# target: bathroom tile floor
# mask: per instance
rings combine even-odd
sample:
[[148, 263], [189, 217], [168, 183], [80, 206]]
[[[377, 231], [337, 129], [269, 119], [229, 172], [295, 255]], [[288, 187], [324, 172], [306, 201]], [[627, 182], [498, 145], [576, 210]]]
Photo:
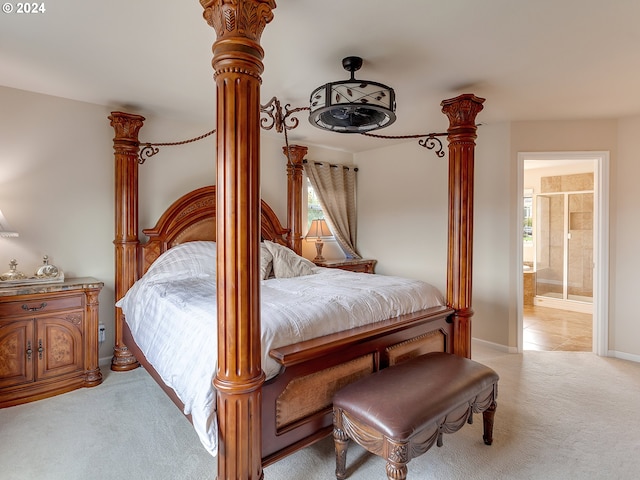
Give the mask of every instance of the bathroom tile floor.
[[592, 315], [581, 313], [550, 308], [525, 305], [523, 311], [523, 350], [554, 351], [592, 351]]

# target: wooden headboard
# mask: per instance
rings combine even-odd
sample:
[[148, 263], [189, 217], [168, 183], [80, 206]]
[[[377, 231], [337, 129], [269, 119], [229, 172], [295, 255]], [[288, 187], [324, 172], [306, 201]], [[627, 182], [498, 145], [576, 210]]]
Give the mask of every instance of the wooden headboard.
[[[149, 237], [147, 242], [140, 246], [141, 252], [138, 278], [145, 273], [151, 264], [163, 253], [175, 245], [191, 241], [203, 240], [216, 241], [216, 186], [207, 186], [192, 191], [182, 196], [171, 205], [160, 218], [153, 228], [146, 229], [142, 232]], [[278, 218], [270, 206], [262, 199], [261, 204], [261, 231], [262, 239], [279, 243], [288, 247], [286, 239], [290, 229], [283, 227]]]

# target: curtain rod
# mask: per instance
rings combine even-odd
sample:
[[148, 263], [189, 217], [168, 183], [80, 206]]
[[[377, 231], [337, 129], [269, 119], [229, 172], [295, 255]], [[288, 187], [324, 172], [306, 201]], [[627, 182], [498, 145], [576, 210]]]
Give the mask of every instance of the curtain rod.
[[[351, 167], [345, 165], [341, 165], [329, 164], [330, 168], [337, 168], [341, 167], [344, 169], [349, 170], [352, 168], [356, 172], [358, 172], [358, 167]], [[324, 165], [324, 163], [322, 162], [314, 162], [315, 165]], [[304, 164], [308, 163], [308, 160], [304, 159], [303, 161], [303, 165]]]

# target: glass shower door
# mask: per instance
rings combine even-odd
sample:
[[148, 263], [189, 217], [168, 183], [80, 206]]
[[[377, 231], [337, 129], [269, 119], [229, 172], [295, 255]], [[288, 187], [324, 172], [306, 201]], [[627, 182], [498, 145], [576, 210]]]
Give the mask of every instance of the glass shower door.
[[536, 197], [536, 296], [592, 303], [593, 299], [593, 193], [560, 193], [556, 194], [541, 194]]
[[568, 195], [568, 233], [567, 270], [567, 299], [576, 301], [593, 302], [593, 193], [577, 193]]
[[536, 235], [535, 239], [536, 249], [536, 295], [559, 299], [564, 298], [564, 288], [565, 266], [564, 254], [565, 248], [565, 202], [564, 195], [537, 195], [536, 200]]

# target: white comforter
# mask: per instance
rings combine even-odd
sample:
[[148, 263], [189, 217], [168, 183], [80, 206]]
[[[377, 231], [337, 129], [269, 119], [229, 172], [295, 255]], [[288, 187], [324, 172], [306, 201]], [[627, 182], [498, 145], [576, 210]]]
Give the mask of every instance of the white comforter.
[[[168, 386], [172, 387], [185, 406], [184, 413], [191, 414], [194, 427], [206, 449], [215, 456], [217, 452], [217, 425], [215, 413], [215, 393], [212, 387], [217, 361], [215, 246], [214, 242], [191, 242], [174, 248], [158, 259], [143, 278], [137, 282], [117, 305], [122, 308], [137, 344]], [[291, 278], [272, 278], [261, 282], [262, 367], [268, 379], [278, 374], [279, 366], [268, 354], [271, 349], [442, 304], [444, 299], [436, 288], [424, 282], [396, 277], [355, 273], [334, 269], [311, 267], [312, 274]]]

